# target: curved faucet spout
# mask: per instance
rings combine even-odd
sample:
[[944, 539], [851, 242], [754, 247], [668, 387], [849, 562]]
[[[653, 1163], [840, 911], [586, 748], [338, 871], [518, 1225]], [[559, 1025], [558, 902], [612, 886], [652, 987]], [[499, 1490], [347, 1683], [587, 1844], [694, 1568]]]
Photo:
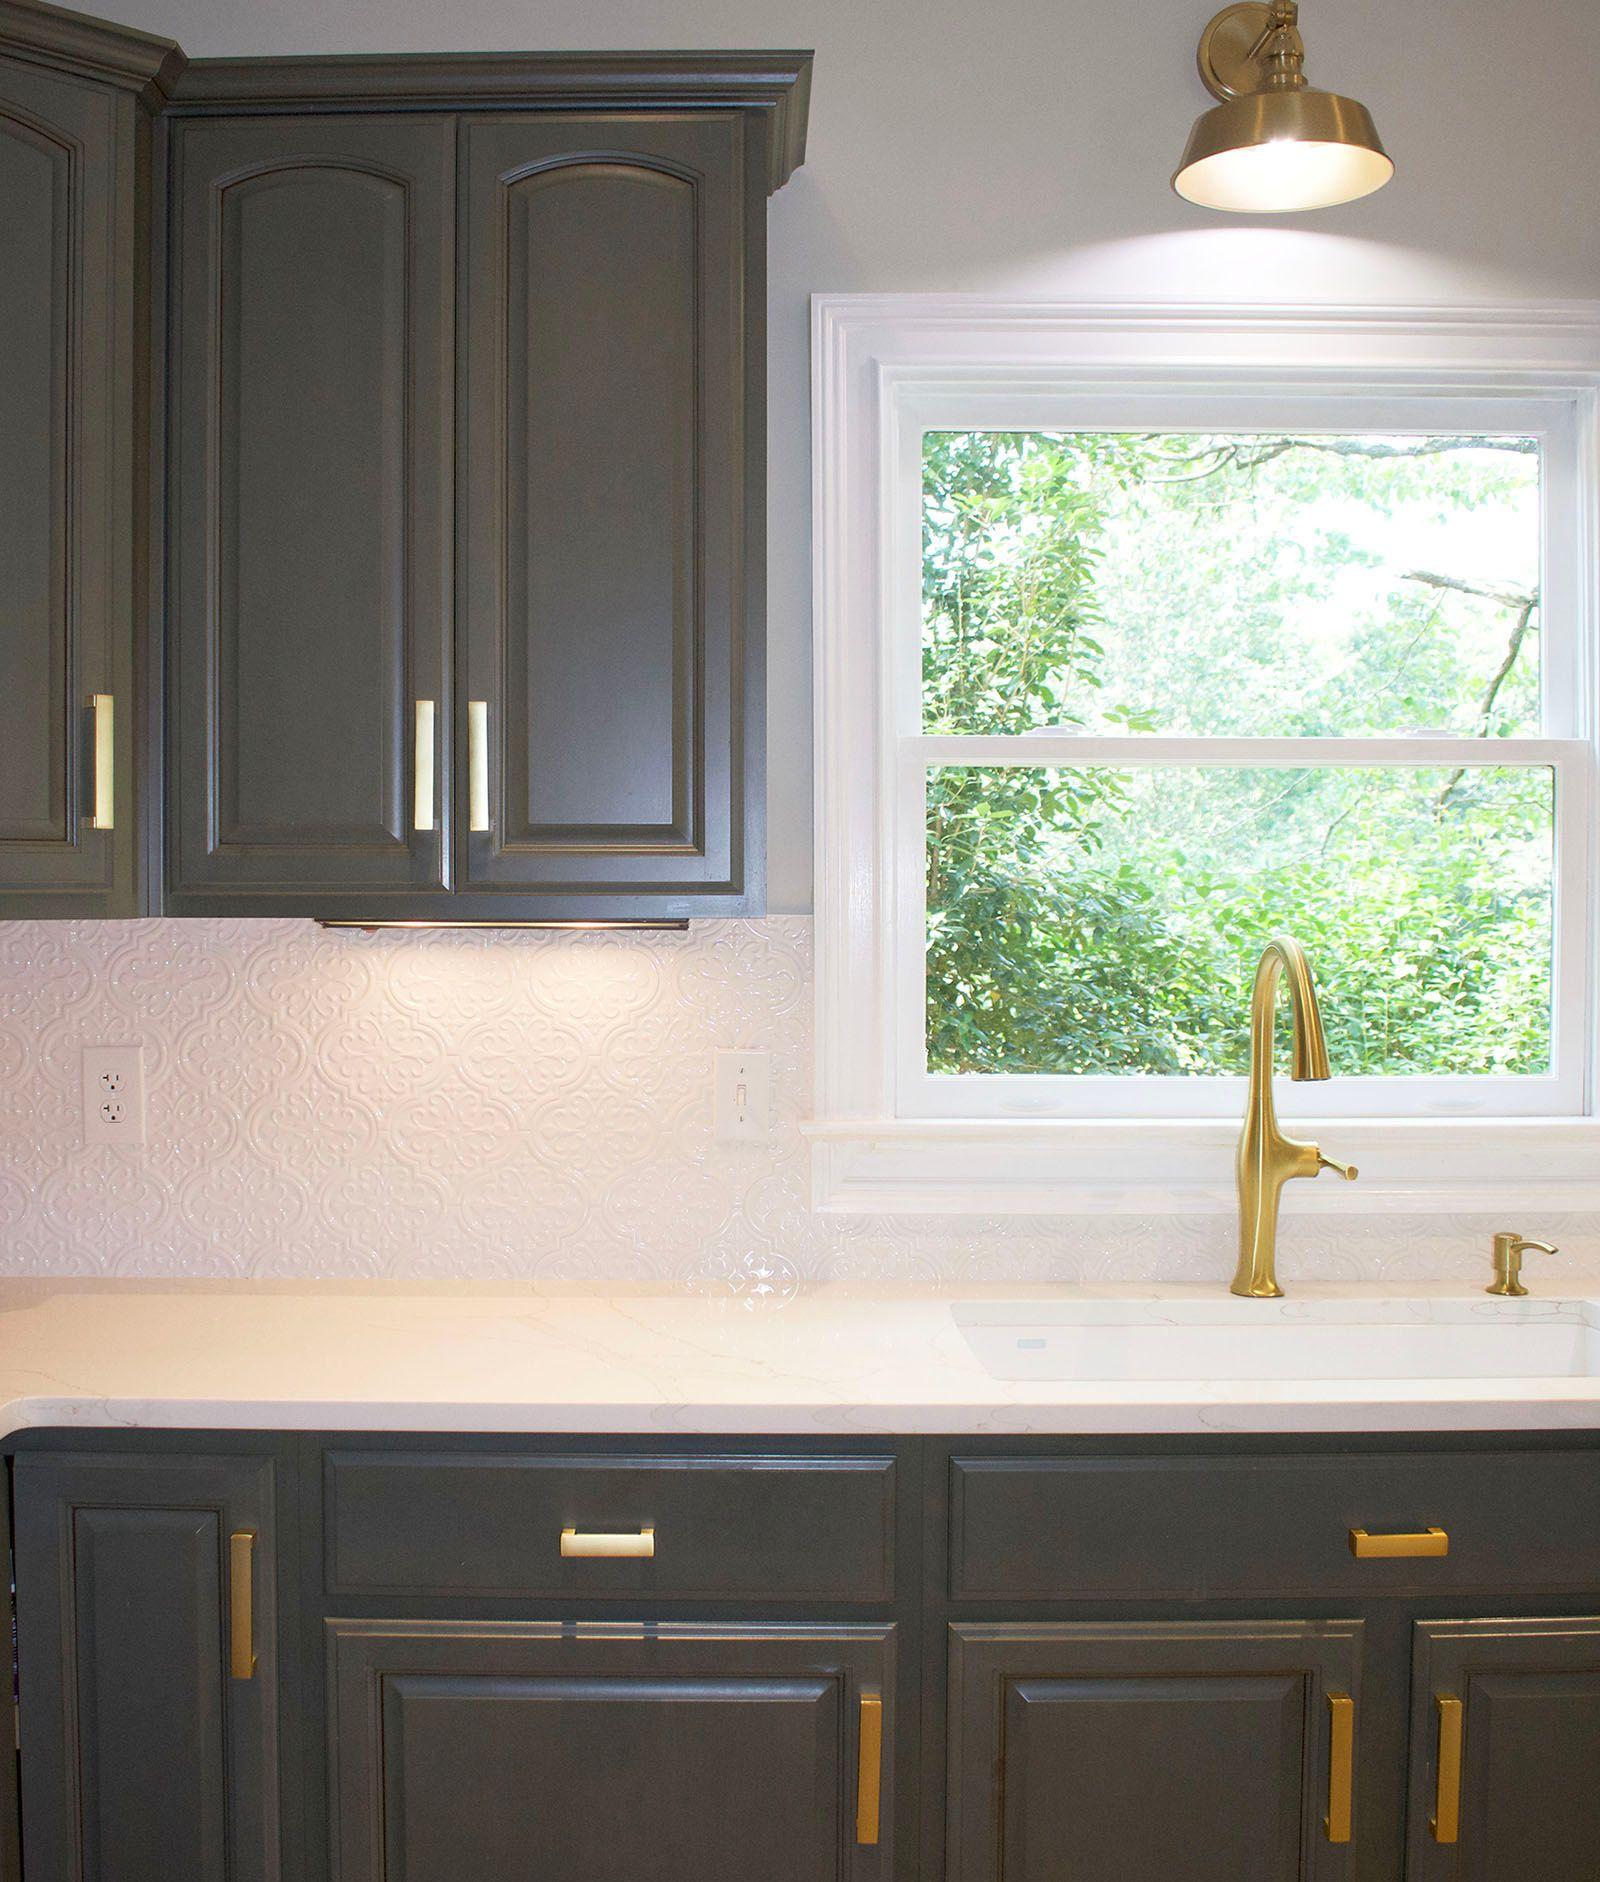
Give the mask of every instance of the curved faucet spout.
[[1231, 1292], [1260, 1299], [1282, 1296], [1275, 1273], [1276, 1235], [1283, 1184], [1297, 1177], [1316, 1177], [1325, 1166], [1354, 1181], [1356, 1170], [1325, 1159], [1318, 1145], [1291, 1139], [1279, 1128], [1273, 1092], [1276, 1008], [1279, 983], [1286, 980], [1290, 994], [1293, 1040], [1291, 1076], [1298, 1081], [1326, 1081], [1331, 1075], [1324, 1031], [1309, 962], [1298, 942], [1281, 935], [1266, 945], [1256, 970], [1251, 1001], [1251, 1056], [1246, 1112], [1236, 1160], [1240, 1218], [1239, 1261]]

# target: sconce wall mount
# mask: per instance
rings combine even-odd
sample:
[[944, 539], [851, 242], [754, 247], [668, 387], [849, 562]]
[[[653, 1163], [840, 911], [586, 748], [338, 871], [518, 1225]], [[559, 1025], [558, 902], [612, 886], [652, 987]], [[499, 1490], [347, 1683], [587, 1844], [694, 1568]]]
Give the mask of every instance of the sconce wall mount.
[[1179, 195], [1201, 206], [1238, 213], [1292, 213], [1351, 201], [1381, 188], [1395, 172], [1368, 110], [1358, 101], [1308, 86], [1304, 74], [1304, 45], [1299, 31], [1297, 0], [1241, 0], [1214, 16], [1199, 39], [1199, 75], [1220, 103], [1197, 120], [1172, 185]]

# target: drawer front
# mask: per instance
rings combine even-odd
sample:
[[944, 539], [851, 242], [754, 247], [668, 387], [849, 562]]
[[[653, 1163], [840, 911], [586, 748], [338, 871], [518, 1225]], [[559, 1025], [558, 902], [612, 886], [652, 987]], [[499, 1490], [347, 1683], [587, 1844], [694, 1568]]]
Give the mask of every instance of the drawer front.
[[[329, 1593], [567, 1597], [577, 1599], [797, 1599], [882, 1602], [893, 1598], [894, 1461], [893, 1457], [464, 1455], [345, 1451], [328, 1454], [325, 1473], [326, 1571]], [[648, 1529], [652, 1554], [589, 1552], [633, 1548]]]
[[[951, 1594], [957, 1600], [1197, 1599], [1321, 1594], [1340, 1599], [1363, 1594], [1424, 1595], [1469, 1588], [1585, 1593], [1600, 1590], [1600, 1454], [1482, 1452], [1467, 1454], [1198, 1458], [954, 1458], [951, 1467]], [[1355, 1556], [1349, 1533], [1359, 1527], [1376, 1538], [1443, 1529], [1449, 1553]]]

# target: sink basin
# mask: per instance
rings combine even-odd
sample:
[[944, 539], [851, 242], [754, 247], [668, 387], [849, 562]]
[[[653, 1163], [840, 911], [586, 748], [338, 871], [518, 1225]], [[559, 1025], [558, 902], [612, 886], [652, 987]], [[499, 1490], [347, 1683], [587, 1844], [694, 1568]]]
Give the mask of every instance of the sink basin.
[[1294, 1297], [1260, 1302], [1224, 1297], [963, 1302], [951, 1306], [956, 1324], [990, 1377], [1023, 1381], [1257, 1381], [1582, 1378], [1600, 1374], [1600, 1313], [1585, 1301], [1412, 1298], [1375, 1299]]

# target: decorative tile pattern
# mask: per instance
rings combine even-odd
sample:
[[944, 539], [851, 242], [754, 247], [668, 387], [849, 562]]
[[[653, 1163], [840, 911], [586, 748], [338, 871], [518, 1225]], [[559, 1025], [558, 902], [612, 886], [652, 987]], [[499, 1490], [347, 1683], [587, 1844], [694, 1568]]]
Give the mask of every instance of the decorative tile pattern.
[[[1219, 1280], [1232, 1271], [1231, 1222], [1207, 1219], [820, 1219], [807, 1209], [807, 1161], [798, 1126], [810, 1102], [811, 922], [786, 918], [698, 925], [685, 936], [323, 931], [303, 922], [0, 923], [0, 1273], [514, 1278], [565, 1287], [625, 1282], [727, 1294], [755, 1306], [814, 1284], [950, 1286], [977, 1282]], [[1285, 1222], [1282, 1269], [1302, 1278], [1467, 1279], [1487, 1258], [1488, 1220], [1381, 1220], [1354, 1216]], [[147, 1144], [142, 1151], [82, 1145], [78, 1103], [81, 1046], [138, 1041], [146, 1046]], [[710, 1053], [738, 1046], [772, 1053], [774, 1113], [769, 1145], [721, 1145], [710, 1132]], [[1550, 1218], [1525, 1226], [1564, 1245], [1561, 1276], [1600, 1275], [1600, 1218]]]

